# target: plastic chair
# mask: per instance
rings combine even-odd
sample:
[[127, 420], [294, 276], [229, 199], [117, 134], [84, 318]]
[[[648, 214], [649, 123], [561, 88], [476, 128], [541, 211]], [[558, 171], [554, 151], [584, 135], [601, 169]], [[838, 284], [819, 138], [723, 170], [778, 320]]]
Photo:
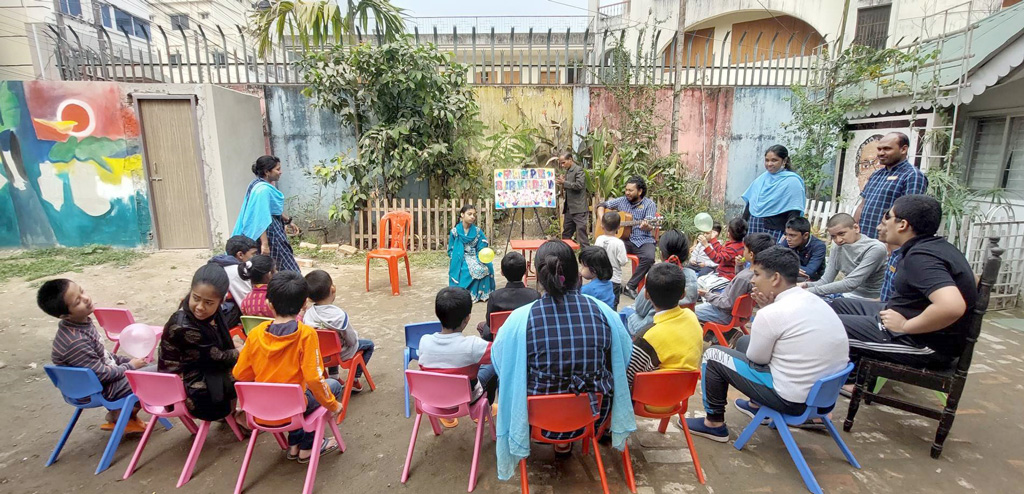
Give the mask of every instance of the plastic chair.
[[[404, 259], [407, 275], [407, 283], [411, 287], [411, 275], [408, 254], [405, 246], [407, 232], [411, 230], [412, 214], [406, 211], [393, 211], [384, 215], [380, 220], [378, 228], [378, 248], [368, 252], [366, 256], [366, 292], [370, 291], [369, 283], [370, 263], [371, 259], [385, 259], [388, 264], [390, 282], [393, 295], [400, 295], [399, 284], [398, 259]], [[387, 240], [390, 233], [390, 242]]]
[[[103, 329], [108, 339], [115, 343], [114, 347], [111, 353], [116, 354], [119, 348], [119, 336], [123, 329], [136, 322], [130, 310], [121, 308], [95, 308], [93, 313], [96, 318], [97, 322]], [[163, 327], [150, 325], [156, 335], [158, 343], [163, 331]], [[151, 361], [156, 348], [147, 356], [146, 360]]]
[[[414, 360], [418, 360], [418, 355], [417, 353], [421, 337], [427, 334], [438, 333], [442, 330], [440, 322], [423, 322], [419, 323], [408, 324], [404, 326], [405, 336], [404, 362], [403, 371], [409, 368], [409, 364]], [[407, 419], [411, 416], [409, 394], [410, 389], [408, 379], [404, 377], [405, 383], [405, 415]]]
[[272, 322], [273, 319], [264, 317], [243, 315], [240, 319], [245, 336], [256, 327], [265, 322]]
[[317, 330], [317, 333], [321, 355], [323, 360], [325, 377], [327, 373], [327, 367], [336, 366], [346, 369], [347, 373], [342, 400], [343, 409], [336, 419], [339, 425], [344, 419], [347, 413], [349, 401], [355, 381], [355, 370], [360, 368], [371, 390], [375, 390], [375, 385], [363, 359], [363, 354], [360, 350], [350, 360], [341, 360], [340, 356], [342, 349], [342, 345], [339, 335], [334, 330]]
[[[631, 261], [631, 268], [634, 273], [639, 265], [639, 256], [632, 254], [627, 254], [627, 258]], [[645, 285], [646, 278], [641, 279], [637, 286], [637, 291], [638, 293], [642, 290]]]
[[[588, 394], [556, 394], [528, 396], [528, 420], [531, 432], [531, 441], [552, 444], [567, 444], [581, 440], [583, 447], [583, 454], [587, 454], [589, 446], [593, 446], [597, 466], [604, 494], [609, 494], [609, 489], [595, 431], [595, 422], [600, 416], [592, 413]], [[570, 432], [585, 428], [583, 435], [567, 440], [555, 440], [544, 437], [541, 431], [558, 432]], [[525, 458], [520, 460], [521, 490], [523, 494], [529, 494], [527, 466]], [[628, 444], [623, 454], [624, 461], [628, 454]], [[625, 466], [627, 472], [631, 472], [631, 466]], [[627, 473], [627, 478], [631, 475]]]
[[777, 429], [806, 485], [807, 489], [816, 494], [821, 494], [822, 491], [788, 428], [784, 426], [780, 427], [776, 424], [801, 425], [812, 419], [821, 419], [830, 434], [845, 456], [848, 462], [856, 468], [861, 468], [851, 451], [839, 435], [837, 430], [827, 416], [835, 405], [841, 388], [855, 365], [850, 362], [842, 371], [817, 381], [810, 390], [806, 403], [807, 409], [800, 415], [785, 415], [766, 406], [761, 406], [753, 419], [733, 444], [740, 451], [765, 419], [770, 419], [769, 427]]
[[720, 345], [725, 346], [729, 345], [723, 334], [734, 328], [738, 328], [745, 334], [750, 334], [744, 326], [751, 316], [753, 311], [753, 299], [748, 295], [742, 295], [736, 299], [733, 305], [732, 312], [732, 318], [730, 322], [725, 325], [706, 321], [703, 325], [704, 334], [710, 331], [714, 333]]
[[468, 492], [472, 492], [476, 486], [478, 463], [485, 421], [489, 422], [492, 439], [496, 440], [495, 424], [490, 405], [486, 396], [480, 397], [475, 403], [471, 403], [470, 378], [464, 375], [452, 375], [406, 369], [405, 374], [410, 386], [410, 391], [415, 400], [416, 416], [401, 480], [403, 484], [408, 480], [411, 461], [422, 417], [426, 413], [435, 436], [440, 435], [443, 430], [438, 419], [451, 419], [468, 415], [477, 422], [477, 426], [472, 464], [468, 486]]
[[[637, 373], [634, 378], [632, 397], [635, 414], [642, 417], [661, 419], [658, 432], [665, 434], [671, 417], [678, 415], [682, 423], [685, 424], [685, 414], [687, 410], [688, 400], [695, 392], [695, 388], [700, 379], [700, 371], [665, 370], [661, 371]], [[689, 429], [683, 426], [683, 432], [691, 455], [698, 480], [702, 485], [706, 482]], [[631, 467], [629, 480], [631, 489], [636, 490]], [[631, 462], [627, 459], [626, 464], [631, 466]]]
[[[195, 422], [196, 418], [190, 414], [184, 402], [187, 398], [182, 380], [178, 374], [135, 371], [126, 371], [126, 376], [143, 409], [152, 416], [125, 472], [123, 479], [126, 480], [132, 475], [151, 434], [153, 428], [158, 419], [178, 418], [190, 432], [196, 436], [176, 486], [179, 488], [189, 481], [204, 444], [211, 425], [209, 421], [201, 421], [197, 429]], [[244, 441], [244, 437], [233, 418], [229, 416], [225, 421], [239, 441]]]
[[[45, 465], [48, 467], [56, 461], [69, 436], [84, 409], [103, 407], [109, 410], [122, 410], [120, 414], [102, 455], [95, 474], [99, 474], [109, 467], [129, 421], [137, 399], [135, 395], [131, 394], [119, 400], [109, 401], [102, 396], [103, 387], [93, 370], [85, 368], [46, 365], [44, 369], [48, 376], [61, 393], [65, 401], [76, 409]], [[171, 422], [161, 418], [160, 422], [168, 430], [172, 428]]]
[[489, 320], [489, 325], [492, 336], [496, 336], [500, 328], [505, 322], [513, 311], [501, 311], [499, 312], [494, 312], [490, 315]]
[[302, 494], [312, 494], [318, 465], [325, 424], [329, 426], [339, 445], [339, 453], [343, 453], [346, 448], [335, 421], [329, 418], [330, 412], [322, 406], [305, 416], [306, 402], [305, 393], [299, 384], [256, 383], [252, 382], [235, 382], [235, 388], [237, 393], [239, 406], [246, 414], [247, 423], [252, 431], [242, 464], [234, 493], [241, 494], [253, 451], [260, 431], [272, 433], [283, 450], [288, 448], [284, 433], [302, 429], [307, 432], [314, 432], [314, 445], [307, 469], [307, 473]]

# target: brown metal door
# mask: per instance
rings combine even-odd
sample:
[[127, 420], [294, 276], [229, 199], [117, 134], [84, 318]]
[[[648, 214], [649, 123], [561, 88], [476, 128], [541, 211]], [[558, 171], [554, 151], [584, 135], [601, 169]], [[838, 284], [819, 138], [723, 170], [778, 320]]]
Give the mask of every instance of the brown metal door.
[[159, 248], [210, 248], [210, 235], [205, 196], [200, 178], [200, 166], [195, 118], [191, 99], [139, 99], [138, 104], [148, 179], [150, 184], [151, 203]]

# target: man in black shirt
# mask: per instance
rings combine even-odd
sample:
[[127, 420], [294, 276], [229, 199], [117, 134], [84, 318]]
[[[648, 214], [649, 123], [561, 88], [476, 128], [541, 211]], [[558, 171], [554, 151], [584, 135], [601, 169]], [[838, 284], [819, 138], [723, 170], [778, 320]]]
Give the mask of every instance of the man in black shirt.
[[493, 341], [493, 335], [489, 327], [490, 317], [493, 312], [511, 311], [539, 299], [540, 295], [538, 291], [532, 288], [526, 287], [522, 280], [526, 272], [526, 259], [520, 252], [512, 251], [504, 255], [501, 262], [501, 270], [503, 275], [508, 281], [505, 287], [492, 292], [488, 300], [485, 320], [478, 324], [477, 328], [482, 338], [488, 341]]
[[907, 195], [897, 199], [890, 210], [884, 214], [880, 229], [886, 237], [883, 241], [900, 247], [903, 255], [896, 270], [893, 294], [888, 302], [875, 302], [842, 298], [833, 302], [833, 308], [843, 322], [849, 338], [851, 359], [855, 362], [862, 356], [919, 367], [942, 369], [949, 368], [963, 352], [971, 315], [977, 300], [976, 279], [964, 255], [942, 237], [935, 236], [941, 220], [941, 207], [937, 199], [924, 195]]

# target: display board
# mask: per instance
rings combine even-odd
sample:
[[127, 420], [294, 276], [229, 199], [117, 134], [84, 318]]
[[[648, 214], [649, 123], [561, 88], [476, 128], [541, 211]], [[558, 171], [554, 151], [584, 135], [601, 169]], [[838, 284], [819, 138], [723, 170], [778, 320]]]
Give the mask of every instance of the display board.
[[523, 169], [494, 169], [495, 209], [521, 208], [554, 208], [556, 204], [556, 197], [555, 170], [551, 168], [527, 168]]

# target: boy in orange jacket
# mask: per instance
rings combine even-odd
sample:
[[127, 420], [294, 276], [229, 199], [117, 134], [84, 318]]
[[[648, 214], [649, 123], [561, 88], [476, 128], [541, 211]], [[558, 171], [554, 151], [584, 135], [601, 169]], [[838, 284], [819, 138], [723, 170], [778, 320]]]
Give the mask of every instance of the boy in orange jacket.
[[[267, 292], [268, 305], [275, 315], [274, 320], [262, 324], [251, 330], [233, 371], [236, 380], [274, 383], [299, 384], [306, 388], [307, 415], [322, 405], [334, 414], [341, 413], [342, 407], [338, 400], [344, 387], [338, 380], [323, 378], [323, 370], [316, 331], [309, 326], [297, 321], [296, 316], [303, 307], [308, 296], [308, 287], [306, 281], [299, 273], [284, 271], [275, 275], [268, 285]], [[301, 430], [289, 432], [289, 448], [287, 457], [303, 463], [308, 462], [313, 449], [314, 433]], [[338, 449], [335, 438], [325, 438], [320, 446], [322, 455]]]

